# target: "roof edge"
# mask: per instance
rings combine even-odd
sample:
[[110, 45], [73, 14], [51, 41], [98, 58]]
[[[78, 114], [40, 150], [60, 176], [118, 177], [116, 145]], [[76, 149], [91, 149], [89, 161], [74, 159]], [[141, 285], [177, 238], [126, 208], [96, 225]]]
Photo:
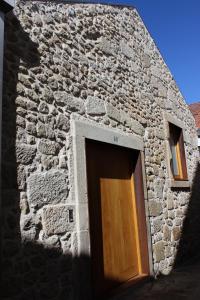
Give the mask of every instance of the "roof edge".
[[135, 8], [134, 6], [130, 4], [120, 3], [121, 1], [119, 0], [115, 1], [116, 3], [111, 2], [108, 0], [98, 0], [100, 1], [96, 0], [62, 0], [60, 1], [65, 3], [72, 4], [95, 4], [106, 5], [118, 7], [126, 7]]
[[200, 105], [200, 101], [196, 101], [198, 102], [194, 102], [187, 105], [191, 106], [196, 105]]

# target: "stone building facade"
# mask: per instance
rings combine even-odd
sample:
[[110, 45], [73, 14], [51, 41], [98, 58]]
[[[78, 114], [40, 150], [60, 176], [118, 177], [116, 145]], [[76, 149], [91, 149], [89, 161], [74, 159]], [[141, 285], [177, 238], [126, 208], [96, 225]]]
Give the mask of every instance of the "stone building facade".
[[[85, 181], [85, 173], [80, 168], [83, 152], [77, 138], [90, 133], [93, 138], [98, 140], [98, 135], [122, 146], [132, 138], [140, 144], [144, 159], [145, 200], [151, 275], [169, 274], [176, 262], [184, 222], [192, 195], [191, 191], [196, 170], [198, 153], [196, 131], [193, 117], [160, 53], [135, 8], [92, 4], [68, 4], [57, 1], [17, 1], [15, 11], [6, 17], [2, 143], [2, 209], [2, 228], [4, 273], [3, 280], [3, 299], [89, 299], [88, 274], [83, 272], [88, 268], [90, 238], [88, 228], [88, 209], [85, 202], [81, 203], [78, 199], [86, 195]], [[188, 177], [188, 181], [175, 183], [170, 174], [169, 161], [168, 121], [183, 129]], [[187, 243], [183, 252], [183, 257], [187, 251], [187, 246], [192, 243]], [[84, 281], [85, 290], [82, 290]]]
[[189, 107], [194, 117], [197, 130], [198, 140], [198, 147], [200, 152], [200, 102], [195, 102], [197, 103], [193, 103], [189, 105]]

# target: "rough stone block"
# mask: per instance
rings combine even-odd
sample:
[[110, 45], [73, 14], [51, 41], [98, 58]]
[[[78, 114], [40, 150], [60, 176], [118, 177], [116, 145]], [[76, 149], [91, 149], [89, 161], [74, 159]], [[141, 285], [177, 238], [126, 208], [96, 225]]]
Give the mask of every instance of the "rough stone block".
[[56, 250], [55, 249], [59, 250], [60, 248], [60, 244], [58, 236], [54, 235], [51, 236], [43, 240], [44, 247], [47, 249], [50, 248], [48, 249], [52, 249]]
[[155, 180], [154, 189], [155, 194], [157, 198], [162, 199], [163, 197], [163, 192], [164, 184], [162, 180], [158, 179], [159, 180]]
[[35, 223], [33, 218], [31, 214], [22, 214], [20, 220], [20, 228], [24, 231], [28, 231], [32, 228], [34, 227]]
[[17, 115], [16, 120], [16, 125], [21, 126], [19, 127], [25, 128], [26, 124], [25, 123], [25, 119], [19, 115]]
[[169, 195], [167, 199], [167, 209], [170, 210], [174, 209], [174, 200], [172, 196], [173, 195]]
[[175, 218], [175, 212], [173, 210], [169, 210], [168, 213], [168, 218], [174, 220]]
[[153, 246], [155, 261], [155, 262], [159, 262], [164, 259], [165, 259], [164, 242], [162, 241], [157, 242], [154, 246], [153, 244]]
[[57, 118], [56, 122], [57, 128], [66, 132], [68, 132], [70, 127], [69, 121], [64, 115], [60, 114], [59, 115]]
[[61, 155], [59, 158], [59, 167], [64, 169], [68, 169], [68, 165], [67, 161], [68, 159], [66, 155]]
[[179, 240], [181, 236], [181, 232], [180, 227], [174, 227], [172, 231], [173, 239], [174, 241], [178, 241]]
[[160, 78], [160, 76], [155, 76], [157, 77], [159, 78], [157, 78], [154, 77], [151, 78], [151, 82], [154, 88], [156, 88], [157, 92], [154, 94], [159, 97], [167, 99], [165, 98], [167, 98], [168, 90], [161, 80], [159, 79], [157, 79]]
[[165, 254], [167, 258], [171, 256], [172, 255], [172, 251], [170, 246], [167, 246], [165, 250]]
[[37, 14], [35, 16], [34, 14], [33, 21], [37, 26], [42, 26], [43, 25], [41, 17]]
[[143, 136], [144, 132], [144, 129], [142, 125], [137, 121], [132, 119], [131, 122], [131, 129], [137, 134]]
[[67, 100], [66, 106], [66, 110], [70, 111], [71, 112], [80, 112], [78, 113], [83, 114], [85, 111], [84, 102], [80, 98], [72, 97], [68, 97]]
[[98, 48], [103, 52], [106, 54], [110, 55], [114, 55], [113, 56], [117, 54], [119, 50], [119, 47], [115, 44], [112, 42], [111, 42], [103, 37], [102, 37], [99, 43]]
[[104, 115], [106, 113], [105, 108], [104, 101], [97, 97], [94, 97], [88, 96], [86, 104], [86, 110], [87, 114], [92, 115]]
[[176, 217], [183, 217], [184, 215], [184, 213], [182, 209], [177, 209], [176, 213]]
[[121, 123], [126, 126], [129, 127], [131, 127], [131, 121], [132, 121], [128, 114], [126, 113], [122, 110], [120, 111], [121, 119]]
[[155, 134], [158, 139], [165, 140], [165, 134], [164, 130], [160, 128], [156, 128], [155, 130]]
[[64, 255], [68, 255], [68, 256], [72, 255], [72, 233], [70, 232], [66, 232], [68, 233], [64, 235], [61, 239], [62, 250]]
[[157, 78], [161, 78], [162, 73], [161, 72], [162, 70], [156, 66], [152, 65], [151, 68], [151, 74], [154, 76], [151, 77], [151, 81], [152, 83], [157, 82]]
[[84, 105], [84, 103], [82, 99], [74, 97], [70, 95], [66, 92], [61, 92], [59, 91], [54, 93], [56, 103], [60, 106], [66, 107], [66, 111], [67, 110], [71, 112], [78, 112], [81, 114], [83, 114], [85, 110]]
[[55, 135], [53, 128], [51, 125], [47, 125], [40, 122], [39, 121], [36, 127], [37, 133], [38, 138], [39, 137], [43, 137], [51, 139], [54, 139]]
[[154, 233], [160, 232], [160, 231], [162, 227], [162, 221], [159, 219], [155, 220], [153, 222]]
[[60, 106], [65, 106], [66, 104], [67, 98], [70, 96], [65, 92], [58, 91], [54, 93], [54, 96], [56, 104]]
[[67, 176], [59, 171], [47, 171], [49, 172], [36, 173], [30, 176], [28, 180], [28, 185], [27, 189], [28, 193], [28, 200], [31, 206], [35, 206], [39, 208], [48, 203], [55, 204], [67, 199], [68, 194], [67, 181]]
[[71, 205], [56, 205], [54, 206], [47, 206], [43, 208], [43, 218], [42, 216], [43, 222], [44, 230], [47, 235], [59, 234], [64, 232], [73, 231], [75, 227], [75, 218], [76, 220], [75, 211], [75, 206]]
[[181, 226], [183, 222], [182, 219], [178, 218], [175, 218], [175, 225], [177, 226]]
[[[130, 62], [131, 68], [131, 70], [136, 73], [138, 73], [140, 69], [138, 64], [134, 61], [132, 61]], [[150, 79], [149, 78], [148, 76], [148, 83]]]
[[37, 231], [35, 227], [30, 228], [29, 230], [25, 230], [21, 229], [21, 238], [22, 242], [26, 243], [27, 242], [31, 242], [35, 241], [37, 233]]
[[60, 149], [60, 145], [57, 143], [52, 141], [44, 140], [46, 139], [41, 139], [39, 142], [38, 146], [38, 150], [43, 154], [50, 155], [57, 155]]
[[27, 122], [26, 124], [26, 128], [27, 132], [31, 135], [34, 135], [35, 137], [36, 133], [36, 128], [35, 124], [31, 122]]
[[187, 132], [185, 131], [183, 132], [184, 136], [184, 142], [190, 144], [192, 144], [191, 140], [192, 138], [190, 134]]
[[[155, 198], [154, 192], [152, 190], [148, 190], [148, 199], [152, 199]], [[149, 177], [147, 174], [147, 179], [148, 181]]]
[[146, 53], [144, 53], [141, 58], [142, 59], [142, 63], [144, 68], [149, 68], [151, 64], [151, 60], [150, 56]]
[[119, 122], [121, 121], [121, 118], [120, 111], [113, 106], [112, 104], [108, 103], [106, 105], [106, 110], [108, 117]]
[[47, 114], [49, 113], [49, 109], [47, 104], [44, 102], [40, 103], [40, 104], [38, 108], [38, 111], [42, 113]]
[[166, 110], [170, 111], [173, 110], [173, 102], [168, 99], [165, 99], [165, 106]]
[[122, 40], [120, 43], [120, 46], [122, 54], [126, 56], [127, 58], [132, 59], [135, 57], [135, 53], [134, 49], [133, 49], [129, 46], [126, 44], [128, 43]]
[[30, 163], [33, 159], [35, 155], [36, 151], [36, 147], [25, 144], [17, 144], [16, 147], [16, 158], [18, 163], [25, 164], [25, 165]]
[[155, 216], [155, 217], [160, 215], [162, 212], [162, 207], [161, 203], [160, 203], [156, 201], [153, 200], [149, 201], [149, 208], [150, 216]]
[[164, 225], [163, 230], [163, 237], [164, 241], [171, 241], [171, 231], [167, 225]]
[[169, 86], [168, 93], [168, 98], [170, 101], [171, 102], [175, 101], [173, 100], [176, 99], [176, 94], [174, 90], [170, 87]]
[[30, 211], [27, 199], [27, 194], [25, 192], [21, 192], [20, 197], [20, 207], [21, 213], [26, 215], [26, 213], [27, 215]]
[[18, 189], [20, 190], [24, 190], [26, 185], [26, 174], [25, 167], [23, 165], [19, 165], [17, 168], [17, 181]]
[[160, 83], [158, 87], [158, 93], [159, 97], [166, 98], [167, 98], [167, 89], [164, 85]]

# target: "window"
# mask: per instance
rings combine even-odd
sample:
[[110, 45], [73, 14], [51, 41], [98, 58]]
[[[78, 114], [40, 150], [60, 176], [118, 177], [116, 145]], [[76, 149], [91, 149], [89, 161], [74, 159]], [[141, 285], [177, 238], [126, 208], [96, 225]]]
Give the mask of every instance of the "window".
[[183, 180], [188, 180], [186, 163], [185, 154], [184, 144], [183, 137], [183, 133], [181, 128], [171, 123], [169, 123], [169, 140], [171, 153], [170, 162], [170, 166], [171, 170], [174, 180], [180, 181]]

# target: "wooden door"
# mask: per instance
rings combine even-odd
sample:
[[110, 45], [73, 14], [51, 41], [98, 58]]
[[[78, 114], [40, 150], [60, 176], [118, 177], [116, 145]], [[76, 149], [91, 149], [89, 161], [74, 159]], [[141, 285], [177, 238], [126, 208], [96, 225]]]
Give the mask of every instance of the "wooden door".
[[[137, 188], [135, 185], [134, 172], [138, 167], [138, 162], [139, 152], [108, 144], [87, 140], [86, 144], [88, 185], [89, 207], [90, 225], [93, 284], [96, 296], [101, 295], [130, 280], [140, 277], [143, 273], [141, 259], [141, 247], [140, 238], [138, 232], [141, 226], [145, 227], [145, 215], [142, 216], [143, 221], [143, 225], [139, 224], [137, 218], [136, 195], [137, 191], [140, 198], [140, 202], [144, 200], [142, 196], [143, 191], [140, 187], [142, 177], [137, 179]], [[148, 273], [148, 265], [147, 243], [142, 249], [147, 258], [145, 264], [145, 272]], [[142, 227], [142, 239], [146, 239], [146, 233]], [[144, 204], [139, 206], [144, 210]]]

